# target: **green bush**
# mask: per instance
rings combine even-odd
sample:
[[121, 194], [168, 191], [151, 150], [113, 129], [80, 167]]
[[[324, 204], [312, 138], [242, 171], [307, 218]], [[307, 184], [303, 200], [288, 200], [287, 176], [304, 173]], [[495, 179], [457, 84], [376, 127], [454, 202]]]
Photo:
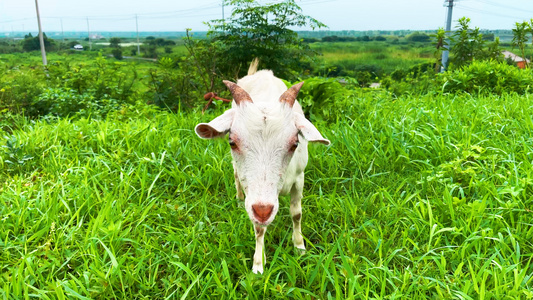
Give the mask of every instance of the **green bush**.
[[317, 120], [335, 121], [339, 117], [349, 110], [351, 104], [349, 104], [351, 97], [358, 86], [358, 82], [354, 79], [348, 77], [341, 80], [345, 85], [341, 84], [338, 78], [331, 78], [313, 77], [305, 79], [305, 83], [299, 93], [298, 100], [302, 107], [307, 117], [312, 121]]
[[62, 87], [75, 90], [79, 95], [87, 93], [93, 95], [96, 99], [107, 98], [111, 98], [123, 101], [134, 101], [137, 97], [138, 93], [134, 87], [139, 78], [136, 69], [129, 67], [126, 63], [120, 62], [109, 62], [100, 54], [92, 63], [82, 63], [72, 64], [68, 61], [54, 62], [50, 63], [48, 67], [50, 75], [49, 79], [53, 87]]
[[44, 116], [50, 114], [57, 117], [80, 116], [86, 117], [89, 116], [97, 117], [104, 116], [111, 111], [119, 110], [121, 107], [121, 101], [111, 98], [95, 98], [91, 93], [85, 93], [79, 94], [74, 90], [66, 88], [49, 88], [44, 90], [42, 94], [38, 98], [28, 109], [28, 112], [32, 115]]
[[430, 36], [424, 33], [418, 32], [414, 32], [406, 37], [407, 40], [413, 42], [429, 42], [431, 38], [430, 37]]
[[111, 50], [113, 57], [118, 60], [122, 60], [123, 59], [123, 55], [122, 50], [121, 48], [115, 48]]
[[435, 74], [434, 65], [431, 63], [424, 63], [412, 67], [408, 69], [397, 69], [388, 76], [384, 77], [381, 81], [382, 86], [394, 95], [398, 96], [406, 94], [415, 94], [417, 95], [429, 93], [435, 91]]
[[21, 70], [17, 68], [12, 69], [7, 69], [3, 70], [3, 74], [0, 78], [0, 110], [7, 110], [14, 113], [22, 113], [41, 93], [46, 85], [45, 80], [45, 76], [41, 68], [37, 69], [31, 69]]
[[473, 61], [472, 64], [465, 66], [460, 69], [440, 74], [437, 78], [439, 84], [444, 92], [455, 93], [465, 92], [468, 93], [493, 93], [498, 94], [511, 93], [526, 94], [530, 89], [533, 82], [533, 71], [530, 69], [519, 69], [515, 66], [511, 66], [505, 63], [493, 61]]
[[158, 68], [150, 69], [147, 79], [148, 92], [147, 93], [148, 103], [157, 105], [157, 106], [175, 111], [180, 110], [190, 110], [205, 104], [199, 99], [203, 99], [204, 94], [211, 91], [223, 91], [227, 90], [223, 86], [222, 79], [216, 79], [217, 84], [215, 88], [215, 80], [211, 80], [211, 87], [206, 81], [205, 77], [213, 74], [198, 74], [193, 58], [188, 58], [176, 59], [168, 57], [164, 57], [159, 61]]

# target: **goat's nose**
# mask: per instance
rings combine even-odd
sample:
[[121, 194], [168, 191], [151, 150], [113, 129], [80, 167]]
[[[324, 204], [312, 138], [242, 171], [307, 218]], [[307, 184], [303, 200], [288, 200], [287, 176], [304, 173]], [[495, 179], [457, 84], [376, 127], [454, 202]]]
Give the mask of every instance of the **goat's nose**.
[[274, 206], [270, 204], [253, 204], [252, 207], [253, 212], [256, 219], [261, 222], [265, 222], [268, 220], [272, 213], [273, 209]]

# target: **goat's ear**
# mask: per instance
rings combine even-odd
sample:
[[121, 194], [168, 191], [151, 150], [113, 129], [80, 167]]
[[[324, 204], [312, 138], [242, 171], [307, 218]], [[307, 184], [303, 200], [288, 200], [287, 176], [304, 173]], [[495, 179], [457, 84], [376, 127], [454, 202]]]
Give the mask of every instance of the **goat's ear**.
[[325, 145], [330, 145], [330, 141], [322, 137], [320, 133], [316, 128], [310, 121], [306, 119], [304, 115], [299, 113], [295, 113], [295, 123], [297, 128], [304, 137], [304, 138], [310, 142], [316, 142], [321, 143]]
[[205, 139], [209, 139], [223, 137], [230, 129], [233, 119], [235, 112], [233, 109], [229, 109], [221, 115], [214, 119], [208, 123], [201, 123], [196, 126], [195, 129], [196, 134], [201, 138]]

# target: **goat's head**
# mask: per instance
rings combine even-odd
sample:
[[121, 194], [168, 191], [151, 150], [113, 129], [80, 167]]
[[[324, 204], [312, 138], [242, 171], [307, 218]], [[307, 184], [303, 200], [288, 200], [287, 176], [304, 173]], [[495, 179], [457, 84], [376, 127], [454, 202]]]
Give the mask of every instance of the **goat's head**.
[[198, 124], [195, 129], [199, 137], [207, 139], [221, 137], [229, 132], [229, 143], [236, 173], [246, 195], [245, 206], [250, 219], [257, 225], [267, 225], [272, 222], [279, 208], [278, 198], [286, 176], [295, 176], [304, 170], [291, 170], [294, 174], [285, 174], [292, 158], [304, 160], [303, 167], [305, 167], [307, 156], [307, 142], [317, 142], [329, 145], [329, 141], [323, 138], [316, 128], [299, 112], [295, 112], [293, 108], [297, 95], [303, 83], [296, 84], [282, 94], [277, 101], [255, 103], [247, 92], [236, 84], [228, 81], [224, 81], [232, 93], [234, 100], [233, 108], [228, 110], [222, 115], [207, 123]]

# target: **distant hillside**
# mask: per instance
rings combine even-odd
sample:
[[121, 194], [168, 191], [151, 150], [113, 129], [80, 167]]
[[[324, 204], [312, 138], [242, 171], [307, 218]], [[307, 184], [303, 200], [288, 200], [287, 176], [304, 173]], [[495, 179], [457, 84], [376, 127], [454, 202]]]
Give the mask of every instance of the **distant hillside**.
[[[367, 36], [371, 37], [378, 36], [406, 36], [415, 32], [422, 32], [428, 34], [433, 34], [437, 30], [372, 30], [364, 31], [346, 30], [340, 31], [318, 30], [316, 31], [297, 31], [298, 35], [303, 38], [321, 38], [327, 36], [352, 37], [358, 37]], [[58, 39], [86, 39], [89, 33], [81, 31], [71, 31], [59, 32], [53, 31], [46, 33], [49, 38]], [[145, 38], [149, 36], [165, 38], [179, 38], [187, 36], [185, 31], [154, 31], [152, 32], [139, 32], [139, 38]], [[136, 38], [137, 33], [132, 31], [122, 32], [91, 32], [92, 39], [106, 39], [111, 37]], [[503, 42], [512, 40], [512, 30], [481, 30], [481, 33], [494, 33]], [[31, 31], [29, 32], [0, 32], [0, 38], [23, 38], [26, 34], [31, 33], [34, 37], [39, 33]], [[203, 31], [192, 32], [193, 37], [204, 38], [207, 32]]]

